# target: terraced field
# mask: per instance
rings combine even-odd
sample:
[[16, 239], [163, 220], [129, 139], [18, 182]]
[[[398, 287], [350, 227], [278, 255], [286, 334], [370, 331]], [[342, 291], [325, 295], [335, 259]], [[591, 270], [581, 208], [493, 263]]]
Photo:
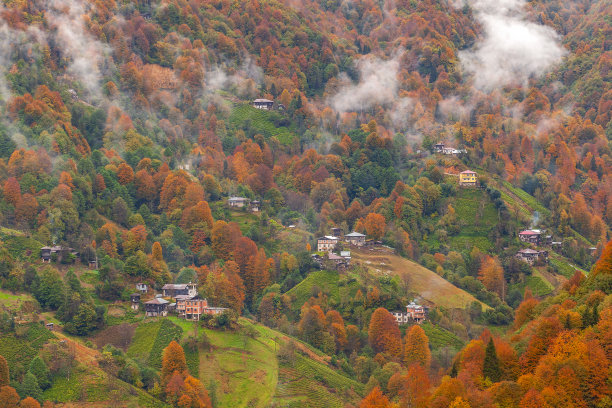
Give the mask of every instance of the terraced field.
[[292, 361], [283, 361], [280, 366], [278, 387], [271, 406], [286, 407], [317, 407], [343, 407], [350, 402], [359, 401], [364, 392], [364, 385], [341, 375], [323, 364], [307, 358], [296, 352]]

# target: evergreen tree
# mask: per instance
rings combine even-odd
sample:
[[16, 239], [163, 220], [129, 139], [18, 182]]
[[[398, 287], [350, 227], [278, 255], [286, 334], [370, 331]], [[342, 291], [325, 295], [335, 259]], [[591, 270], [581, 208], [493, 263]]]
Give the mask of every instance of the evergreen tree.
[[597, 305], [593, 305], [591, 316], [591, 324], [596, 326], [599, 321], [599, 316], [598, 309]]
[[32, 360], [29, 367], [29, 371], [36, 377], [39, 385], [43, 390], [47, 389], [50, 385], [50, 373], [48, 368], [44, 361], [38, 356]]
[[39, 385], [35, 375], [28, 371], [25, 376], [24, 380], [20, 388], [20, 395], [24, 398], [29, 396], [39, 401], [42, 399], [42, 391]]
[[8, 386], [10, 382], [9, 375], [9, 369], [8, 364], [5, 358], [1, 355], [0, 356], [0, 387], [4, 386]]
[[499, 360], [496, 352], [494, 343], [492, 337], [486, 347], [484, 362], [483, 367], [483, 377], [488, 378], [493, 382], [498, 382], [501, 378], [501, 370], [499, 364]]

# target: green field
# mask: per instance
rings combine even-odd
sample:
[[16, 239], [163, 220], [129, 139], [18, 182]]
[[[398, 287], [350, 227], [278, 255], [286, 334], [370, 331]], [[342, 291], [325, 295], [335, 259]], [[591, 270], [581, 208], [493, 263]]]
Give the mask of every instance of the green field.
[[[550, 210], [549, 210], [537, 201], [537, 199], [525, 191], [519, 188], [515, 187], [508, 181], [503, 181], [502, 184], [504, 188], [505, 188], [518, 197], [525, 204], [532, 210], [537, 211], [542, 215], [546, 216], [550, 215]], [[517, 200], [512, 199], [513, 202]], [[531, 214], [528, 215], [531, 216]]]
[[338, 286], [339, 275], [337, 271], [330, 271], [323, 270], [319, 271], [311, 272], [307, 277], [294, 287], [289, 290], [286, 294], [290, 296], [292, 300], [292, 305], [294, 310], [299, 310], [302, 306], [313, 294], [313, 288], [318, 288], [324, 293], [328, 295], [331, 300], [339, 302], [340, 296]]
[[534, 268], [532, 276], [527, 276], [524, 283], [517, 285], [518, 288], [523, 292], [528, 286], [532, 292], [534, 296], [541, 297], [552, 293], [555, 288], [540, 272], [537, 268]]
[[276, 125], [283, 119], [283, 115], [277, 112], [272, 112], [254, 108], [246, 103], [235, 107], [232, 112], [229, 118], [230, 125], [239, 129], [251, 128], [257, 133], [261, 134], [267, 139], [274, 136], [279, 140], [281, 144], [288, 146], [292, 144], [297, 139], [297, 135], [288, 127]]
[[457, 194], [456, 200], [451, 203], [455, 209], [457, 217], [463, 224], [458, 235], [450, 239], [452, 247], [459, 249], [469, 248], [475, 246], [484, 251], [489, 251], [494, 247], [488, 238], [491, 231], [498, 222], [498, 215], [497, 211], [484, 192], [478, 189], [460, 189]]
[[132, 342], [127, 352], [128, 355], [136, 360], [140, 360], [157, 369], [161, 369], [161, 361], [163, 350], [172, 340], [181, 340], [183, 333], [183, 328], [174, 324], [170, 319], [162, 319], [147, 323], [140, 324], [136, 329]]
[[439, 326], [434, 325], [430, 322], [424, 322], [421, 326], [427, 335], [429, 339], [430, 348], [433, 350], [447, 346], [451, 347], [457, 351], [461, 350], [466, 343], [449, 331], [446, 330]]
[[279, 374], [279, 383], [274, 397], [272, 406], [291, 407], [336, 407], [341, 408], [351, 401], [359, 401], [364, 392], [364, 385], [340, 374], [321, 363], [296, 353], [292, 360], [281, 362]]

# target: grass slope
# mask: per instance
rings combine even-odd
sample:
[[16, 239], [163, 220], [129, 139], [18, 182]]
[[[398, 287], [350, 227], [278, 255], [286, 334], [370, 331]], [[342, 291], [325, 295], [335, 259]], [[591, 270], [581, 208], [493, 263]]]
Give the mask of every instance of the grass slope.
[[340, 297], [339, 296], [338, 282], [339, 276], [337, 271], [320, 270], [312, 272], [298, 284], [285, 293], [293, 300], [292, 304], [294, 310], [299, 310], [302, 306], [313, 294], [313, 288], [317, 287], [318, 288], [329, 296], [331, 300], [338, 302]]
[[478, 189], [459, 189], [457, 196], [451, 203], [455, 209], [458, 219], [464, 223], [458, 235], [451, 238], [451, 246], [458, 249], [468, 248], [475, 246], [484, 251], [490, 251], [493, 246], [488, 237], [491, 231], [498, 222], [498, 215], [494, 206], [483, 191]]
[[247, 104], [235, 106], [229, 118], [229, 123], [233, 126], [240, 129], [249, 129], [253, 130], [257, 133], [261, 134], [268, 139], [274, 136], [284, 145], [289, 146], [297, 139], [297, 135], [289, 128], [283, 125], [285, 121], [283, 115], [277, 112], [273, 112], [257, 109]]
[[[419, 294], [426, 300], [438, 306], [453, 308], [464, 308], [473, 302], [477, 300], [474, 296], [455, 286], [435, 273], [420, 265], [409, 260], [393, 254], [372, 252], [367, 250], [352, 250], [352, 258], [356, 261], [366, 266], [376, 275], [396, 275], [401, 271], [405, 271], [409, 272], [409, 281], [410, 289]], [[490, 307], [482, 303], [484, 310]]]
[[429, 339], [430, 349], [435, 350], [447, 346], [451, 347], [457, 351], [461, 350], [466, 343], [449, 331], [446, 330], [439, 326], [435, 325], [428, 321], [422, 324], [421, 326], [427, 335]]
[[292, 359], [281, 361], [279, 376], [279, 382], [272, 406], [293, 407], [297, 408], [302, 407], [344, 407], [347, 403], [359, 401], [364, 391], [363, 385], [338, 373], [322, 363], [308, 358], [296, 352]]
[[204, 330], [211, 343], [211, 350], [200, 350], [200, 377], [208, 388], [216, 391], [217, 408], [244, 407], [268, 407], [271, 399], [275, 392], [278, 378], [278, 365], [276, 354], [278, 347], [275, 339], [280, 338], [281, 334], [263, 326], [253, 324], [245, 319], [240, 319], [241, 327], [249, 327], [255, 330], [256, 335], [252, 338], [243, 331], [229, 332]]

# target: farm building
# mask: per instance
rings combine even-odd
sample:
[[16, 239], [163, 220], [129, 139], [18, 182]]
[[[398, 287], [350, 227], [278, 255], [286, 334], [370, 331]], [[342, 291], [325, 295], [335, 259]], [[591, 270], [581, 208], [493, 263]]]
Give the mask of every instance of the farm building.
[[540, 243], [541, 236], [542, 234], [540, 230], [525, 230], [519, 233], [519, 239], [520, 241], [536, 245], [539, 245]]
[[273, 109], [274, 101], [266, 99], [256, 99], [252, 102], [252, 106], [258, 109], [267, 110], [271, 110]]
[[193, 283], [189, 283], [187, 284], [167, 284], [162, 287], [163, 295], [165, 297], [170, 297], [174, 298], [178, 295], [187, 295], [192, 297], [197, 295], [197, 284]]
[[150, 317], [167, 316], [168, 311], [167, 310], [169, 302], [162, 298], [156, 298], [144, 303], [146, 317]]
[[131, 305], [131, 309], [136, 310], [140, 309], [139, 308], [140, 301], [141, 295], [140, 293], [134, 293], [130, 295]]
[[249, 203], [249, 199], [248, 199], [244, 197], [230, 197], [228, 200], [228, 204], [230, 207], [241, 208], [245, 207]]
[[60, 246], [54, 246], [50, 247], [46, 246], [41, 248], [41, 257], [42, 261], [49, 264], [52, 260], [61, 262], [63, 258], [68, 256], [72, 256], [76, 258], [80, 254], [72, 248]]
[[352, 245], [361, 246], [365, 245], [366, 241], [366, 235], [356, 232], [352, 232], [344, 236], [344, 240]]
[[531, 265], [539, 261], [546, 262], [548, 261], [548, 252], [546, 251], [535, 250], [529, 248], [523, 249], [518, 251], [516, 255], [517, 258], [526, 262]]

